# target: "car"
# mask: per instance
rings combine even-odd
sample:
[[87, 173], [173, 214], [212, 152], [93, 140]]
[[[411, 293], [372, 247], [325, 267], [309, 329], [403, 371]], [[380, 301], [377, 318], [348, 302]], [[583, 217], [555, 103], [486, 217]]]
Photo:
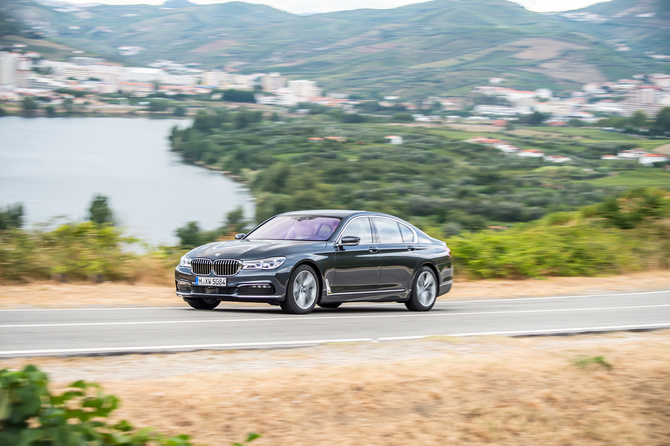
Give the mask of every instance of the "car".
[[349, 302], [400, 302], [412, 311], [430, 311], [438, 297], [450, 291], [454, 279], [451, 253], [445, 242], [433, 238], [402, 219], [387, 214], [363, 211], [325, 210], [308, 210], [283, 213], [266, 220], [248, 233], [235, 235], [235, 240], [214, 242], [197, 247], [183, 256], [175, 271], [176, 294], [194, 309], [209, 310], [216, 308], [221, 301], [256, 302], [279, 305], [286, 314], [308, 314], [317, 306], [332, 309]]

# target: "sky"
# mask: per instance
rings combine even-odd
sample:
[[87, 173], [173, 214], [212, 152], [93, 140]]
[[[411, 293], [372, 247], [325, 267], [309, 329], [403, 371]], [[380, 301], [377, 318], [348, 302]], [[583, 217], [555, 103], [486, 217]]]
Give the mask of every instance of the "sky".
[[[392, 8], [408, 4], [422, 2], [427, 0], [303, 0], [241, 0], [251, 3], [265, 4], [281, 10], [299, 14], [348, 10], [363, 8], [375, 8], [379, 9]], [[520, 4], [530, 10], [541, 12], [571, 10], [585, 7], [603, 0], [510, 0]], [[112, 4], [152, 4], [156, 5], [163, 4], [165, 0], [66, 0], [72, 3], [89, 4], [93, 2], [97, 3]], [[189, 0], [197, 4], [223, 3], [226, 1], [216, 0]]]

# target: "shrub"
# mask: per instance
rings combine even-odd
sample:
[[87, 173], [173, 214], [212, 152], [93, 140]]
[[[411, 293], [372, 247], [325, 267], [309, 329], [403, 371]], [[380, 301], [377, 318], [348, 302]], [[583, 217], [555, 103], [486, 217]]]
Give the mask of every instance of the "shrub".
[[664, 202], [665, 192], [659, 189], [647, 188], [636, 188], [628, 190], [616, 197], [609, 197], [597, 207], [597, 215], [604, 218], [609, 224], [622, 229], [630, 229], [636, 226], [645, 219], [650, 219], [660, 217], [663, 213], [668, 204]]
[[124, 236], [122, 231], [109, 225], [101, 225], [91, 222], [84, 223], [68, 223], [51, 230], [44, 227], [29, 230], [11, 229], [0, 231], [0, 280], [13, 281], [29, 278], [35, 280], [46, 280], [56, 274], [65, 274], [71, 280], [84, 280], [91, 276], [101, 275], [110, 280], [130, 280], [134, 274], [132, 262], [138, 257], [127, 249], [129, 245], [136, 244], [137, 240]]
[[606, 273], [613, 273], [638, 267], [640, 263], [635, 255], [636, 242], [613, 229], [607, 229], [589, 223], [571, 226], [548, 226], [536, 224], [514, 228], [504, 232], [496, 232], [488, 231], [468, 234], [446, 240], [452, 250], [457, 270], [461, 268], [470, 278], [522, 278], [548, 276], [590, 276]]
[[[112, 424], [106, 421], [112, 412], [118, 408], [119, 399], [112, 395], [105, 395], [97, 384], [78, 381], [70, 384], [65, 392], [56, 396], [49, 391], [47, 375], [31, 364], [20, 371], [0, 370], [0, 445], [41, 446], [101, 446], [114, 445], [137, 446], [191, 446], [190, 436], [184, 435], [168, 437], [148, 428], [138, 429], [125, 420]], [[257, 439], [259, 434], [248, 434], [247, 442]]]

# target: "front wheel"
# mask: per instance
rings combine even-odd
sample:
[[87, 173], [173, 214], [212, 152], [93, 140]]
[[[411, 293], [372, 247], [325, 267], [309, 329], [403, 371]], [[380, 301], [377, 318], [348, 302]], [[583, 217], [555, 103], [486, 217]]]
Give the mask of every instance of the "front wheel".
[[419, 270], [414, 279], [410, 300], [405, 303], [408, 310], [413, 311], [427, 311], [431, 310], [435, 303], [437, 296], [437, 279], [432, 269], [424, 266]]
[[202, 310], [211, 310], [217, 307], [220, 303], [220, 301], [216, 299], [194, 299], [184, 298], [185, 302], [189, 304], [192, 308]]
[[315, 306], [318, 298], [319, 288], [319, 284], [316, 274], [312, 268], [306, 265], [302, 265], [294, 270], [289, 281], [285, 298], [281, 305], [282, 310], [286, 313], [293, 314], [307, 314], [311, 312]]

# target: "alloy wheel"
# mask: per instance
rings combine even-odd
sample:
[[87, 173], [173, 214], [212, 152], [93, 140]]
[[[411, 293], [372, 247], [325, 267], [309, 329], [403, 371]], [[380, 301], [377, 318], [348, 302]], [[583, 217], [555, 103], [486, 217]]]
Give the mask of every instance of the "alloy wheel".
[[431, 306], [436, 297], [436, 293], [437, 287], [435, 280], [434, 275], [427, 271], [422, 272], [417, 281], [417, 293], [418, 299], [421, 304], [426, 307]]
[[315, 303], [317, 296], [317, 281], [313, 274], [309, 270], [300, 271], [295, 278], [293, 285], [293, 295], [296, 305], [304, 310], [308, 309]]

